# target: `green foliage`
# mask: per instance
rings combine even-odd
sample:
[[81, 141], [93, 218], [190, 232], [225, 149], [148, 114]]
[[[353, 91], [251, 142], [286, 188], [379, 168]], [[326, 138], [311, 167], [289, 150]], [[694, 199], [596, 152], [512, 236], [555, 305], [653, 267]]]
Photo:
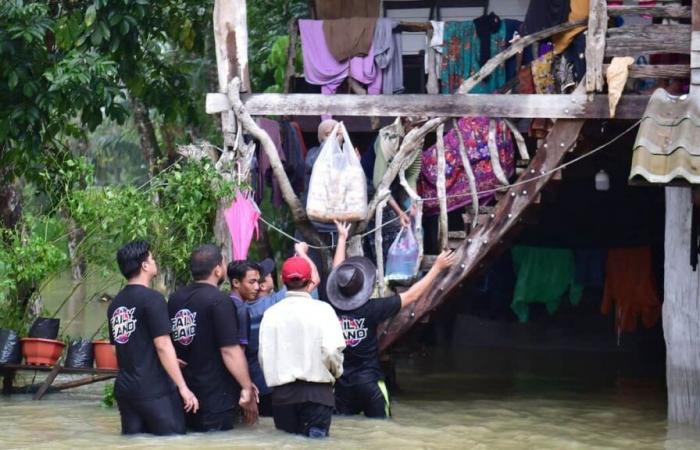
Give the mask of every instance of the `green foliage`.
[[26, 293], [37, 291], [41, 282], [49, 275], [66, 268], [68, 259], [65, 247], [55, 236], [59, 222], [40, 219], [26, 213], [19, 225], [13, 229], [0, 229], [0, 326], [23, 331], [25, 310], [22, 302], [26, 299]]
[[222, 179], [210, 163], [193, 163], [177, 164], [145, 189], [130, 185], [116, 186], [95, 186], [72, 192], [68, 198], [68, 208], [72, 217], [86, 232], [86, 237], [80, 245], [80, 254], [90, 263], [116, 269], [114, 255], [121, 244], [134, 239], [146, 239], [151, 243], [160, 266], [173, 269], [178, 280], [185, 281], [190, 278], [187, 264], [190, 251], [201, 243], [213, 241], [212, 231], [218, 199], [231, 196], [232, 187]]
[[[290, 40], [288, 35], [284, 35], [276, 38], [271, 48], [271, 50], [266, 62], [265, 68], [273, 73], [274, 83], [266, 88], [265, 92], [279, 93], [283, 92], [285, 78], [288, 61], [288, 52]], [[301, 49], [297, 45], [295, 60], [295, 71], [300, 72], [303, 68]]]
[[116, 403], [116, 399], [114, 393], [114, 383], [111, 382], [104, 385], [102, 401], [101, 402], [102, 406], [106, 408], [113, 408]]
[[[281, 91], [282, 83], [278, 81], [284, 77], [284, 71], [286, 67], [286, 49], [288, 45], [288, 37], [285, 43], [279, 39], [289, 34], [288, 26], [291, 19], [308, 16], [308, 2], [301, 0], [257, 0], [248, 4], [249, 47], [251, 79], [253, 91]], [[296, 59], [297, 71], [301, 70], [301, 58], [299, 55]], [[283, 63], [279, 57], [282, 55]], [[282, 72], [280, 77], [280, 67]], [[273, 51], [276, 55], [272, 56]]]

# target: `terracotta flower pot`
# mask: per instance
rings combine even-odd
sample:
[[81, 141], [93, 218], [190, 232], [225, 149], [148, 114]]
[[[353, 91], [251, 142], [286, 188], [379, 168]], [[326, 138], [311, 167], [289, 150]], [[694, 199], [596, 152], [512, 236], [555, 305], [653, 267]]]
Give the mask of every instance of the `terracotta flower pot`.
[[115, 346], [106, 340], [99, 340], [97, 341], [93, 341], [95, 362], [96, 367], [102, 369], [118, 369], [118, 365]]
[[61, 355], [65, 346], [63, 342], [51, 339], [35, 338], [21, 338], [22, 353], [28, 365], [55, 365], [58, 359]]

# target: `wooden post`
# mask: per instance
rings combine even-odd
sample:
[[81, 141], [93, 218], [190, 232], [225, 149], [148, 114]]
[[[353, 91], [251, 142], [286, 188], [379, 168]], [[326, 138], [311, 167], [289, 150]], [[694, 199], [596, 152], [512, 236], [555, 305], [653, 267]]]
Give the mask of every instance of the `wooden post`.
[[437, 159], [437, 180], [436, 185], [439, 207], [439, 225], [438, 240], [440, 244], [440, 249], [444, 250], [448, 248], [448, 222], [447, 209], [446, 176], [445, 172], [446, 168], [444, 138], [444, 124], [440, 124], [437, 129], [436, 133], [437, 141], [436, 145]]
[[385, 296], [387, 287], [384, 274], [385, 270], [384, 263], [382, 225], [383, 227], [383, 212], [386, 207], [390, 197], [390, 193], [388, 190], [378, 194], [383, 199], [379, 204], [375, 213], [375, 249], [377, 273], [377, 284], [380, 296]]
[[[213, 23], [219, 92], [226, 94], [231, 81], [235, 76], [242, 80], [241, 89], [250, 92], [250, 81], [248, 67], [248, 41], [246, 0], [216, 0], [213, 13]], [[225, 219], [224, 212], [230, 205], [231, 199], [219, 199], [214, 228], [215, 239], [222, 247], [224, 258], [228, 261], [232, 261], [232, 242]], [[222, 159], [233, 157], [229, 153], [235, 154], [237, 148], [239, 128], [234, 113], [229, 109], [221, 112], [221, 118], [224, 146]]]
[[427, 69], [428, 71], [428, 78], [426, 86], [426, 90], [428, 94], [438, 94], [439, 92], [437, 72], [436, 63], [437, 65], [437, 57], [435, 49], [430, 45], [434, 31], [432, 27], [427, 33], [428, 44], [426, 48], [428, 65]]
[[[694, 271], [690, 264], [689, 251], [695, 251], [695, 247], [691, 241], [692, 212], [694, 205], [692, 189], [688, 187], [666, 187], [665, 224], [664, 296], [663, 311], [663, 328], [667, 351], [666, 371], [668, 403], [668, 418], [670, 422], [700, 426], [700, 301], [700, 271]], [[700, 0], [692, 0], [691, 71], [690, 101], [700, 102]]]
[[468, 180], [472, 202], [472, 220], [471, 225], [473, 229], [477, 224], [479, 212], [479, 201], [476, 184], [475, 176], [469, 160], [463, 136], [459, 129], [457, 120], [453, 118], [453, 125], [457, 133], [459, 145], [459, 151]]
[[607, 4], [606, 0], [590, 0], [590, 4], [586, 48], [586, 93], [601, 92], [604, 87], [604, 81], [603, 60], [605, 53], [605, 42], [606, 38], [608, 17], [607, 12]]

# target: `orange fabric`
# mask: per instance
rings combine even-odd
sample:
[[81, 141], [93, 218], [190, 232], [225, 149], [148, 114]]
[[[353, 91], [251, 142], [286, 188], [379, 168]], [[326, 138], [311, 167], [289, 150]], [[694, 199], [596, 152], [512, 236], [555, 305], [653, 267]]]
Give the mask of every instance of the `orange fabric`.
[[601, 310], [603, 314], [608, 314], [615, 308], [616, 331], [632, 332], [636, 330], [639, 318], [646, 329], [652, 327], [659, 321], [661, 314], [661, 309], [656, 282], [652, 267], [651, 249], [646, 247], [638, 248], [618, 248], [609, 250], [606, 266], [606, 279]]
[[[554, 36], [552, 39], [554, 46], [554, 54], [558, 55], [565, 51], [566, 49], [576, 36], [587, 28], [586, 26], [580, 26], [567, 31], [566, 31]], [[570, 12], [568, 18], [570, 22], [587, 18], [589, 14], [589, 0], [572, 0], [570, 3]]]

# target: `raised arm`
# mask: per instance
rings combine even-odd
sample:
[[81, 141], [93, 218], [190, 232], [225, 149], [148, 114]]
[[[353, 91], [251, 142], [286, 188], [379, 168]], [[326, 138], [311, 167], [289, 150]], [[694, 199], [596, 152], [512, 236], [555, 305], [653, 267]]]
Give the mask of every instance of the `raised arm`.
[[456, 252], [449, 250], [442, 252], [437, 258], [435, 262], [427, 274], [422, 279], [417, 282], [409, 289], [403, 293], [400, 294], [402, 308], [418, 300], [429, 289], [440, 273], [453, 265], [456, 261]]
[[321, 281], [317, 266], [315, 264], [312, 259], [308, 256], [308, 252], [309, 248], [308, 244], [304, 242], [299, 243], [295, 244], [295, 251], [298, 256], [306, 260], [310, 264], [312, 272], [312, 277], [311, 282], [313, 286], [310, 288], [312, 289], [319, 285]]
[[333, 269], [343, 263], [346, 257], [346, 246], [350, 228], [351, 224], [345, 222], [341, 222], [336, 220], [335, 223], [337, 229], [338, 235], [338, 240], [335, 254], [333, 260]]

